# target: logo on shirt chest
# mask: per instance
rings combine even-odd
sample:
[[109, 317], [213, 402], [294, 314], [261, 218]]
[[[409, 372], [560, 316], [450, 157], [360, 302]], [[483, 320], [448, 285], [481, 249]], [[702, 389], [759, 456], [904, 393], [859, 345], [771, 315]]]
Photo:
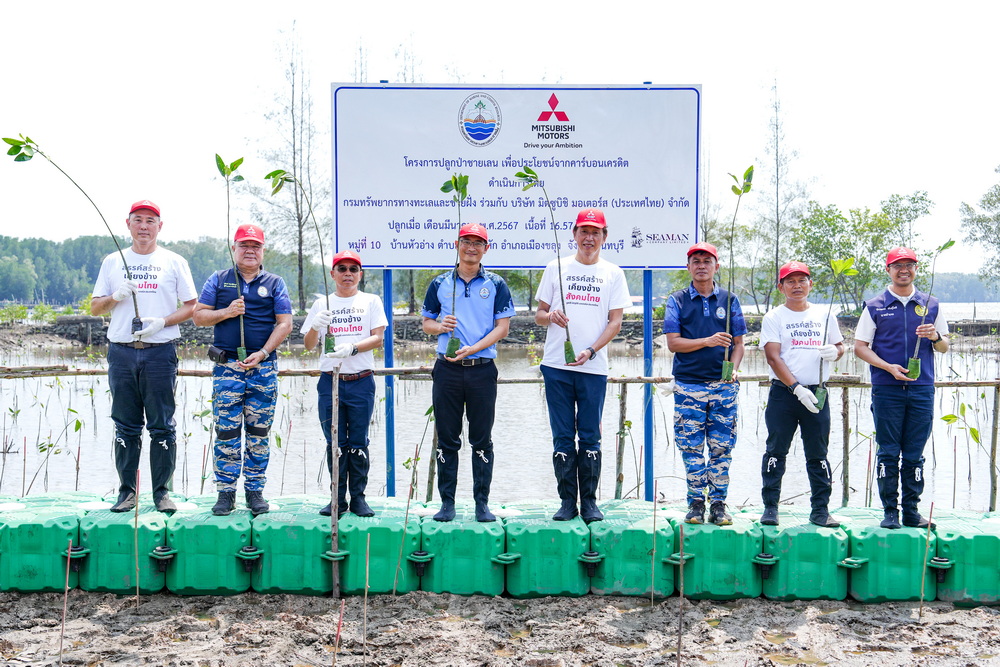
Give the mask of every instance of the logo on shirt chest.
[[267, 297], [268, 295], [268, 290], [266, 286], [262, 285], [257, 288], [257, 294], [261, 297]]
[[721, 320], [726, 318], [725, 317], [726, 312], [725, 309], [721, 306], [717, 307], [717, 308], [715, 313], [717, 318]]
[[928, 311], [926, 306], [922, 305], [916, 305], [914, 309], [915, 314], [922, 317], [926, 315]]
[[479, 292], [479, 296], [484, 299], [488, 298], [490, 295], [490, 290], [486, 287], [485, 286], [481, 288]]

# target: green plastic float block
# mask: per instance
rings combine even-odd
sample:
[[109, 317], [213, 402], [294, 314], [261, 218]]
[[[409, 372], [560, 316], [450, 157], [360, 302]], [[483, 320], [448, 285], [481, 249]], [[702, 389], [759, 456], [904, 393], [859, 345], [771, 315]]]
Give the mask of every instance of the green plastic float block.
[[332, 589], [332, 566], [328, 554], [331, 544], [331, 518], [303, 508], [299, 511], [272, 511], [254, 518], [252, 524], [252, 543], [261, 553], [258, 566], [253, 568], [251, 583], [254, 590], [263, 593], [282, 593], [312, 595], [329, 594]]
[[42, 505], [0, 514], [0, 591], [47, 592], [63, 591], [67, 583], [67, 554], [72, 553], [67, 587], [74, 588], [78, 585], [79, 573], [79, 564], [86, 554], [79, 541], [79, 520], [85, 511], [76, 508]]
[[602, 595], [622, 595], [667, 597], [674, 593], [674, 568], [669, 559], [673, 551], [674, 528], [665, 518], [655, 517], [655, 545], [653, 540], [654, 530], [654, 518], [648, 515], [652, 510], [652, 503], [648, 503], [648, 512], [639, 512], [635, 518], [619, 514], [622, 508], [608, 510], [603, 521], [591, 523], [590, 527], [592, 548], [600, 558], [600, 563], [595, 566], [590, 588], [592, 593]]
[[[420, 586], [421, 590], [437, 593], [449, 593], [461, 595], [483, 595], [496, 596], [503, 593], [505, 577], [504, 563], [498, 558], [505, 548], [505, 531], [501, 521], [478, 523], [473, 510], [468, 510], [456, 515], [455, 521], [441, 522], [425, 517], [420, 524], [422, 535], [422, 549], [425, 555], [417, 554], [411, 558], [417, 571], [423, 570]], [[419, 565], [422, 560], [427, 562], [423, 569]]]
[[89, 551], [83, 560], [79, 578], [79, 587], [84, 590], [124, 594], [135, 593], [137, 581], [140, 594], [157, 593], [164, 588], [170, 553], [166, 546], [166, 516], [149, 505], [141, 509], [137, 517], [133, 512], [115, 513], [105, 510], [92, 511], [79, 520], [81, 545]]
[[931, 565], [936, 567], [937, 599], [961, 606], [968, 606], [1000, 603], [1000, 519], [958, 520], [939, 521], [935, 514], [937, 545], [936, 558], [932, 559]]
[[590, 557], [590, 531], [579, 516], [569, 521], [553, 521], [549, 510], [526, 508], [521, 513], [504, 519], [507, 551], [497, 558], [507, 564], [506, 587], [508, 594], [516, 598], [555, 596], [584, 596], [590, 589], [590, 580], [586, 565], [598, 562]]
[[267, 498], [272, 512], [307, 512], [318, 513], [319, 509], [325, 506], [331, 500], [329, 496], [317, 494], [291, 494], [268, 498], [265, 493], [265, 498]]
[[809, 510], [790, 511], [782, 507], [779, 511], [779, 526], [762, 526], [762, 550], [755, 560], [762, 578], [762, 592], [765, 597], [776, 600], [843, 600], [847, 597], [848, 569], [840, 563], [848, 556], [848, 537], [845, 529], [814, 526], [808, 520]]
[[375, 517], [359, 517], [349, 513], [345, 514], [338, 523], [339, 541], [339, 550], [326, 556], [340, 559], [340, 572], [341, 592], [347, 595], [364, 594], [367, 580], [368, 594], [392, 593], [395, 586], [396, 593], [404, 593], [418, 590], [420, 582], [414, 565], [409, 562], [411, 554], [421, 551], [421, 540], [420, 517], [412, 515], [405, 521], [402, 513], [376, 510]]
[[[754, 560], [761, 552], [762, 540], [761, 529], [750, 514], [733, 514], [733, 525], [719, 526], [711, 524], [685, 524], [682, 518], [672, 518], [675, 547], [669, 561], [679, 568], [675, 576], [677, 589], [686, 596], [695, 599], [730, 599], [760, 597], [762, 590], [762, 581], [759, 569]], [[680, 535], [683, 525], [683, 541]]]
[[36, 495], [30, 495], [17, 499], [20, 503], [34, 507], [75, 505], [102, 500], [101, 495], [96, 493], [80, 491], [69, 491], [65, 492], [58, 492]]
[[251, 515], [249, 510], [240, 509], [227, 516], [215, 516], [210, 512], [178, 512], [167, 519], [167, 546], [176, 551], [167, 569], [166, 585], [169, 590], [180, 595], [227, 595], [245, 592], [250, 588], [252, 571], [259, 553], [251, 544]]
[[837, 515], [846, 517], [844, 526], [849, 538], [849, 557], [842, 561], [844, 566], [851, 569], [848, 590], [851, 597], [861, 602], [912, 601], [921, 599], [921, 590], [924, 600], [934, 600], [936, 593], [936, 581], [935, 568], [926, 565], [936, 553], [936, 537], [933, 531], [928, 535], [928, 530], [913, 528], [889, 529], [879, 527], [884, 513], [880, 510], [870, 510], [866, 513], [859, 509], [852, 512], [838, 510]]

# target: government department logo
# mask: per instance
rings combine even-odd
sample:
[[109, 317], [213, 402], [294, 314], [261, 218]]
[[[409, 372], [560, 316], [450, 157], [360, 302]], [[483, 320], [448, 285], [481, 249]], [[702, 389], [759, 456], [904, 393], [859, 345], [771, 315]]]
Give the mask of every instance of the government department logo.
[[499, 105], [493, 97], [484, 93], [474, 93], [465, 99], [461, 106], [459, 114], [459, 130], [467, 142], [475, 146], [487, 146], [498, 136], [501, 126], [501, 114]]

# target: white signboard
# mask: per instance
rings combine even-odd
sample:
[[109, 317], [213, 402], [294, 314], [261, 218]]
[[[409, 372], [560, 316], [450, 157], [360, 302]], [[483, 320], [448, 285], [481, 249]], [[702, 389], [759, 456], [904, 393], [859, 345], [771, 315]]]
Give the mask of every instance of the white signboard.
[[[701, 91], [699, 86], [586, 87], [564, 86], [441, 86], [333, 84], [333, 146], [334, 248], [357, 250], [367, 267], [412, 268], [452, 266], [460, 214], [451, 194], [441, 193], [440, 186], [458, 172], [469, 176], [468, 197], [461, 208], [461, 224], [476, 222], [489, 229], [490, 249], [484, 263], [491, 268], [543, 268], [555, 255], [557, 238], [562, 256], [575, 252], [571, 231], [578, 210], [597, 207], [605, 212], [609, 233], [601, 256], [625, 268], [677, 268], [686, 265], [686, 249], [697, 240]], [[555, 209], [555, 225], [539, 186], [524, 192], [515, 174], [526, 165], [537, 171]]]

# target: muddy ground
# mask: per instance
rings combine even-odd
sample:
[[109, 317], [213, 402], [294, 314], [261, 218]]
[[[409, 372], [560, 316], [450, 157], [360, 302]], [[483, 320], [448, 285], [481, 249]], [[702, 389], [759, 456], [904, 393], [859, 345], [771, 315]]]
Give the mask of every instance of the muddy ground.
[[[547, 598], [528, 600], [415, 593], [398, 596], [371, 596], [366, 603], [362, 597], [347, 597], [339, 649], [334, 650], [340, 603], [330, 598], [249, 594], [226, 597], [181, 597], [165, 594], [135, 598], [73, 590], [69, 592], [62, 665], [148, 665], [232, 667], [250, 665], [393, 665], [586, 666], [605, 667], [677, 664], [679, 597], [658, 601], [621, 597]], [[681, 665], [983, 665], [1000, 663], [1000, 611], [992, 608], [957, 609], [948, 603], [925, 603], [921, 620], [916, 602], [867, 605], [852, 602], [808, 601], [784, 602], [752, 599], [726, 602], [684, 600]], [[0, 593], [0, 657], [5, 665], [58, 665], [63, 595]]]

